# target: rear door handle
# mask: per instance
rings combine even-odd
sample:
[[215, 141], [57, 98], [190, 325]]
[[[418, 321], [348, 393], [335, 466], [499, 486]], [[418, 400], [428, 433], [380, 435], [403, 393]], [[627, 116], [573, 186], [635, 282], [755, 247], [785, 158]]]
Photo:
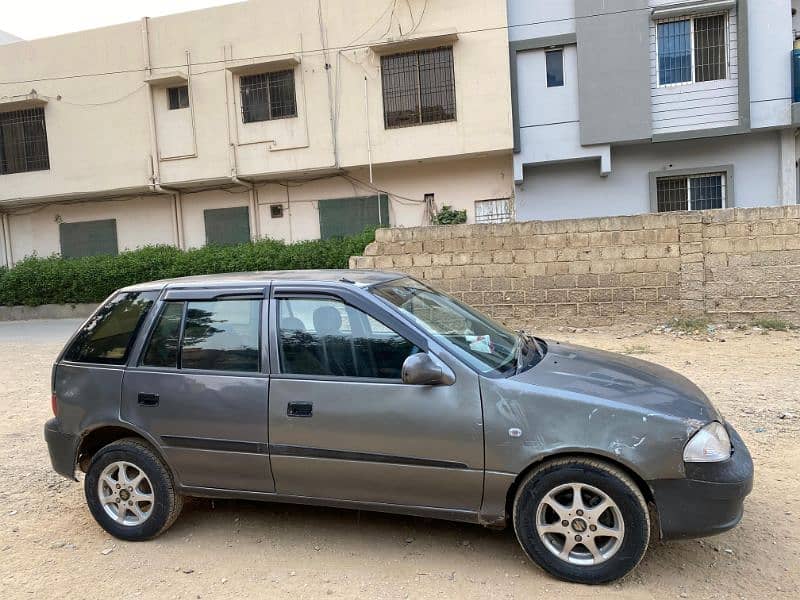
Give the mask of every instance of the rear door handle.
[[309, 402], [289, 402], [287, 408], [287, 416], [292, 417], [312, 417], [313, 413], [313, 404]]
[[138, 404], [142, 406], [158, 406], [159, 402], [159, 395], [150, 393], [138, 393]]

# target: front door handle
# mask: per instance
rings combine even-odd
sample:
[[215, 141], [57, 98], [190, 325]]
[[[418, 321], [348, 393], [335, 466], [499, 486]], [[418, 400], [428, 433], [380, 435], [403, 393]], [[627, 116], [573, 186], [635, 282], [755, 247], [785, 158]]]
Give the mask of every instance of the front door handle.
[[150, 393], [138, 393], [138, 404], [142, 406], [152, 406], [150, 407], [158, 406], [159, 402], [159, 395]]
[[287, 408], [287, 416], [292, 417], [312, 417], [313, 413], [313, 404], [309, 402], [289, 402]]

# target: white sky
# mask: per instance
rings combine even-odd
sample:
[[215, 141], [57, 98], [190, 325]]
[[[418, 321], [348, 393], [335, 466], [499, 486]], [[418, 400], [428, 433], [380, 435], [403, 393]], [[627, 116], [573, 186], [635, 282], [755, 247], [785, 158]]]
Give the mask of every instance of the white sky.
[[28, 40], [137, 20], [145, 16], [153, 17], [231, 3], [242, 0], [0, 0], [0, 29], [24, 39]]

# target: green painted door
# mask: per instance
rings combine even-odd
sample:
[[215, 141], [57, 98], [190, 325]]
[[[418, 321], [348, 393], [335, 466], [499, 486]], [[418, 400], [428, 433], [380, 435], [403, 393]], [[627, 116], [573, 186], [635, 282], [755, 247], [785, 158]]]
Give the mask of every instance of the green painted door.
[[380, 195], [322, 200], [318, 202], [319, 209], [320, 233], [322, 239], [355, 235], [362, 233], [368, 227], [389, 226], [388, 197], [385, 193]]

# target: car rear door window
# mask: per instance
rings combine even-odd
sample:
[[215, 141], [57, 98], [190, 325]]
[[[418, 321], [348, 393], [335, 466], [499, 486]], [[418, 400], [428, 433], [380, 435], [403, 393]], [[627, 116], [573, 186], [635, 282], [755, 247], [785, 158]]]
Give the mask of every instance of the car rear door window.
[[413, 344], [369, 315], [336, 299], [293, 298], [278, 300], [278, 329], [281, 372], [286, 374], [361, 378], [400, 379], [403, 363], [408, 356], [418, 351]]
[[179, 358], [181, 368], [219, 371], [258, 372], [260, 368], [260, 328], [261, 300], [243, 300], [193, 301], [188, 302]]
[[156, 324], [152, 331], [149, 342], [141, 360], [141, 365], [156, 367], [177, 368], [179, 342], [184, 308], [185, 304], [181, 302], [168, 302], [164, 306]]
[[124, 292], [116, 295], [99, 309], [81, 330], [65, 354], [65, 359], [69, 361], [113, 365], [121, 365], [125, 363], [140, 326], [158, 296], [159, 292]]

